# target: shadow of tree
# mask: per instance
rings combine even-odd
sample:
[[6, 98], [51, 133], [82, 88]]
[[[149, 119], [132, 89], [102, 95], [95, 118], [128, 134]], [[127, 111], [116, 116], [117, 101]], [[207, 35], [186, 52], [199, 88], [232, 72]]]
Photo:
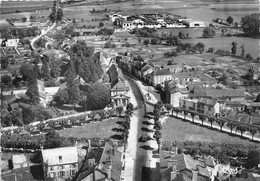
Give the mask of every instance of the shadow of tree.
[[122, 125], [123, 123], [123, 121], [118, 121], [116, 122], [118, 125]]
[[153, 123], [147, 121], [143, 121], [142, 124], [149, 125], [153, 125]]
[[123, 140], [123, 136], [121, 135], [114, 134], [116, 135], [113, 135], [109, 138], [113, 139], [118, 140]]
[[154, 132], [154, 130], [151, 130], [147, 128], [143, 127], [142, 126], [141, 130], [147, 132]]
[[155, 149], [151, 147], [148, 145], [144, 145], [139, 147], [145, 150], [153, 150]]
[[123, 132], [125, 131], [121, 128], [113, 128], [112, 131], [115, 132]]
[[34, 179], [40, 179], [40, 180], [44, 178], [44, 175], [42, 165], [33, 165], [35, 166], [30, 166], [30, 172], [32, 175]]

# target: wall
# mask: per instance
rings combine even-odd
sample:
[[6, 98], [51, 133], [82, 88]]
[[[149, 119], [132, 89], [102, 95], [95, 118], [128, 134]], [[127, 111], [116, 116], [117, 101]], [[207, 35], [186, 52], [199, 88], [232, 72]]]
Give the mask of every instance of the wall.
[[176, 92], [170, 95], [170, 104], [174, 107], [179, 107], [180, 103], [180, 98], [183, 97], [187, 98], [188, 96], [188, 94], [183, 94], [180, 92]]

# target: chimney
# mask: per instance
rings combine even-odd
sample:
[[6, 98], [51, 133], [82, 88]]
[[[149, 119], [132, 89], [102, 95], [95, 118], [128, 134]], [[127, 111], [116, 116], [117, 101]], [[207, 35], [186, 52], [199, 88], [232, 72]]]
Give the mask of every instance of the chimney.
[[198, 171], [192, 171], [192, 181], [198, 181]]
[[110, 160], [111, 165], [108, 167], [107, 172], [107, 178], [108, 180], [112, 180], [112, 176], [111, 178], [112, 172], [112, 160]]

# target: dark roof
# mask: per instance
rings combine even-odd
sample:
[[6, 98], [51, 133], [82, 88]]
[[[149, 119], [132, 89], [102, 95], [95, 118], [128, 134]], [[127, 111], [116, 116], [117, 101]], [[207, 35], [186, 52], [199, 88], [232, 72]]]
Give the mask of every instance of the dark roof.
[[100, 160], [100, 164], [103, 166], [101, 170], [102, 172], [107, 173], [107, 169], [111, 166], [111, 178], [115, 181], [120, 181], [122, 169], [122, 162], [121, 160], [122, 156], [122, 152], [121, 152], [115, 147], [111, 144], [107, 142], [105, 145], [103, 153]]
[[16, 96], [13, 94], [9, 94], [11, 95], [3, 95], [3, 99], [7, 101], [8, 103], [9, 104], [15, 101], [16, 100]]
[[224, 98], [241, 97], [239, 98], [245, 97], [245, 95], [244, 90], [240, 89], [215, 89], [211, 88], [207, 89], [208, 88], [201, 88], [203, 89], [197, 88], [199, 89], [194, 89], [194, 96], [197, 97], [206, 97], [214, 99], [220, 98]]
[[165, 75], [172, 75], [172, 73], [167, 69], [163, 69], [156, 71], [154, 75], [156, 76]]
[[108, 70], [107, 73], [109, 75], [110, 81], [110, 87], [112, 88], [117, 84], [118, 80], [118, 74], [116, 66], [113, 64], [112, 64]]
[[122, 91], [127, 90], [128, 92], [129, 88], [125, 83], [123, 79], [119, 78], [119, 80], [118, 78], [115, 84], [113, 84], [113, 88], [111, 85], [111, 90], [115, 90]]

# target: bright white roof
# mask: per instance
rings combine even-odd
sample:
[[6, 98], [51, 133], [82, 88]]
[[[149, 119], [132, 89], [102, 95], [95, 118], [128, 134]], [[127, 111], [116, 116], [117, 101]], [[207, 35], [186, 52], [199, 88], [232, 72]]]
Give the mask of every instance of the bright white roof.
[[77, 163], [78, 162], [78, 158], [77, 147], [64, 147], [60, 148], [48, 149], [42, 150], [42, 152], [43, 162], [48, 164], [49, 166], [54, 165], [61, 165], [73, 163]]

